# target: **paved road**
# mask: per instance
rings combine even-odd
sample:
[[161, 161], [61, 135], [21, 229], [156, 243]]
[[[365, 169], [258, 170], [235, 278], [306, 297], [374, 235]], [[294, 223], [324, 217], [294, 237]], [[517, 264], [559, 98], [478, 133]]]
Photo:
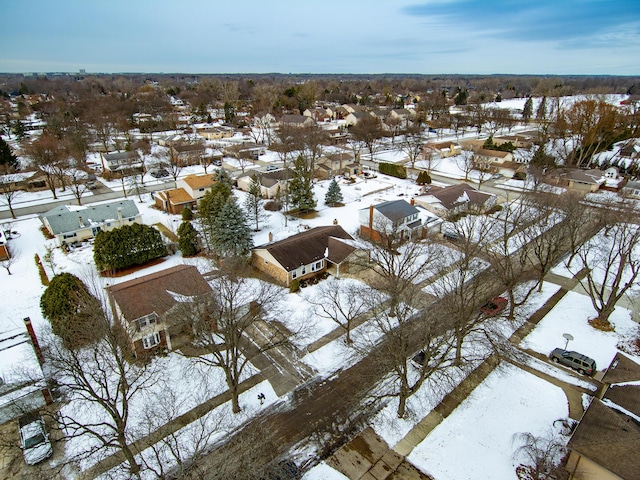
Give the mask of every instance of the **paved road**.
[[[61, 200], [53, 200], [38, 204], [30, 202], [28, 205], [21, 206], [19, 202], [15, 204], [14, 211], [17, 217], [44, 213], [60, 205], [78, 204], [75, 197], [68, 197]], [[122, 189], [111, 190], [104, 185], [90, 195], [81, 196], [82, 204], [86, 205], [103, 201], [121, 198], [125, 196]], [[147, 192], [152, 192], [165, 189], [175, 188], [175, 182], [172, 180], [161, 183], [147, 184], [143, 185]], [[0, 219], [7, 219], [11, 218], [10, 210], [0, 210]], [[136, 195], [129, 192], [127, 197], [135, 198]], [[142, 195], [147, 195], [150, 193], [146, 193]]]

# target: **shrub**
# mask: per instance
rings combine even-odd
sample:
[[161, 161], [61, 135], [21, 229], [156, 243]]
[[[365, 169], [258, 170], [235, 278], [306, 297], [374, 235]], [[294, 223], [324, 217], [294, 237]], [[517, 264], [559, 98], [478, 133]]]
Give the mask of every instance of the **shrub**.
[[432, 179], [431, 178], [428, 172], [426, 171], [421, 170], [418, 175], [416, 182], [419, 185], [431, 184]]
[[295, 292], [299, 291], [300, 287], [300, 281], [296, 279], [295, 279], [291, 281], [289, 288], [291, 293], [295, 293]]
[[526, 180], [526, 173], [524, 172], [516, 172], [513, 177], [513, 179], [518, 180], [522, 180], [522, 181]]
[[276, 200], [272, 200], [267, 202], [264, 204], [264, 209], [268, 211], [277, 211], [281, 210], [282, 206], [280, 202]]
[[94, 261], [99, 272], [109, 271], [113, 272], [137, 265], [143, 264], [160, 257], [166, 255], [166, 248], [159, 231], [151, 226], [136, 224], [132, 224], [109, 231], [102, 231], [97, 234], [94, 243]]
[[380, 173], [392, 176], [403, 179], [407, 178], [406, 168], [404, 166], [391, 163], [381, 162], [379, 165], [379, 171]]

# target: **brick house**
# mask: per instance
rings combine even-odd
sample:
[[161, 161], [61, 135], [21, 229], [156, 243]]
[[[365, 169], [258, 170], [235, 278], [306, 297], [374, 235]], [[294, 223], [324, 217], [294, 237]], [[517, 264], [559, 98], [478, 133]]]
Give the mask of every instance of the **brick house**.
[[200, 296], [206, 295], [211, 292], [210, 286], [194, 266], [186, 265], [178, 265], [168, 269], [143, 276], [139, 278], [105, 287], [113, 314], [123, 325], [129, 337], [132, 351], [138, 358], [145, 357], [163, 349], [172, 350], [173, 346], [172, 340], [180, 335], [183, 331], [179, 323], [173, 317], [182, 304], [186, 304]]
[[289, 286], [293, 280], [302, 280], [316, 276], [326, 271], [337, 277], [348, 270], [349, 257], [358, 250], [353, 244], [353, 238], [340, 225], [332, 225], [313, 228], [279, 241], [256, 247], [252, 252], [252, 263], [254, 267], [270, 276], [282, 285]]

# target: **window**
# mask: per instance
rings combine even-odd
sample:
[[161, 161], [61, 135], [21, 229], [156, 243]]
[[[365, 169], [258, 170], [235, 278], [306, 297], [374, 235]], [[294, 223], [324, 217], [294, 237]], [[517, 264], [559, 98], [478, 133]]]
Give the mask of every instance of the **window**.
[[65, 234], [63, 236], [64, 239], [70, 238], [72, 238], [76, 237], [76, 233], [74, 232], [75, 233]]
[[149, 349], [154, 347], [160, 343], [160, 335], [158, 332], [154, 332], [154, 333], [148, 336], [143, 337], [142, 340], [143, 347], [146, 349]]
[[292, 271], [292, 279], [293, 279], [297, 278], [298, 274], [297, 276], [297, 270], [298, 269]]
[[311, 265], [311, 271], [314, 272], [322, 269], [323, 265], [323, 261], [321, 260], [316, 262]]
[[148, 349], [152, 348], [160, 343], [160, 336], [159, 332], [154, 332], [153, 334], [146, 336], [142, 338], [143, 348]]
[[150, 314], [149, 314], [139, 318], [137, 321], [138, 327], [138, 331], [144, 327], [148, 325], [149, 325], [157, 323], [157, 316], [155, 312]]
[[306, 265], [303, 265], [301, 268], [302, 271], [301, 272], [302, 275], [306, 274]]

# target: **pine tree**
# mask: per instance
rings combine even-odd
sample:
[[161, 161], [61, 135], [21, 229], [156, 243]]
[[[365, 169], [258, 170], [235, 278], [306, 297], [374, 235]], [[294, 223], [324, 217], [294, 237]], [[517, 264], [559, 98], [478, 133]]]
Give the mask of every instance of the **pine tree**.
[[528, 122], [531, 117], [532, 117], [533, 113], [533, 102], [531, 97], [529, 97], [525, 103], [522, 114], [522, 119], [523, 117], [524, 122]]
[[212, 251], [211, 237], [213, 233], [213, 226], [216, 218], [226, 201], [232, 194], [231, 181], [224, 169], [218, 169], [214, 177], [216, 181], [211, 190], [206, 193], [199, 203], [198, 214], [205, 242], [208, 248]]
[[0, 168], [4, 172], [14, 171], [18, 169], [19, 165], [18, 159], [10, 147], [5, 140], [0, 137]]
[[546, 118], [547, 114], [546, 109], [546, 102], [547, 98], [548, 97], [544, 96], [541, 101], [536, 111], [536, 119], [541, 120], [547, 119]]
[[293, 174], [288, 186], [289, 192], [290, 205], [293, 209], [298, 210], [303, 212], [313, 210], [316, 206], [316, 202], [313, 193], [311, 172], [308, 171], [306, 164], [301, 155], [296, 160], [294, 165]]
[[259, 223], [265, 216], [264, 209], [262, 203], [263, 202], [260, 184], [256, 175], [254, 174], [251, 178], [247, 195], [244, 206], [247, 213], [247, 218], [250, 223], [255, 223], [255, 227], [254, 231], [259, 231]]
[[240, 256], [248, 254], [253, 246], [250, 228], [246, 224], [244, 213], [237, 203], [235, 196], [230, 196], [224, 204], [213, 222], [211, 238], [211, 247], [217, 254], [223, 257]]
[[328, 188], [327, 192], [325, 196], [325, 204], [331, 207], [337, 206], [339, 204], [343, 203], [343, 196], [341, 192], [340, 186], [334, 178], [331, 182]]
[[179, 238], [178, 245], [183, 257], [195, 256], [199, 251], [198, 244], [197, 232], [190, 221], [184, 221], [178, 228], [177, 233]]
[[431, 184], [432, 179], [427, 171], [421, 170], [418, 175], [416, 182], [419, 185]]

